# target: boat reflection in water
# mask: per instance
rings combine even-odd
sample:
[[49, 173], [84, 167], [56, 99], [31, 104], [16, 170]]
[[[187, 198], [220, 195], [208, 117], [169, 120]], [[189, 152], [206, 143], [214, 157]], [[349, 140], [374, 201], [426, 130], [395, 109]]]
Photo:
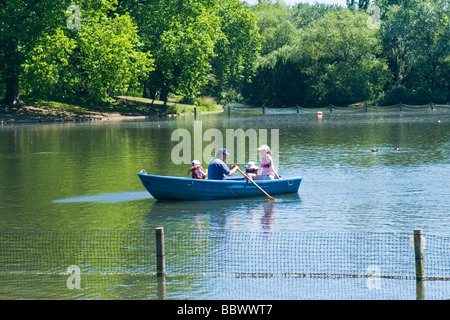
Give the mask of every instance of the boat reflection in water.
[[273, 228], [276, 224], [277, 219], [286, 219], [293, 214], [298, 214], [298, 203], [301, 201], [299, 193], [277, 195], [277, 201], [272, 201], [265, 197], [239, 198], [224, 199], [212, 201], [154, 201], [148, 214], [144, 222], [144, 227], [170, 226], [170, 229], [166, 228], [167, 232], [171, 230], [188, 230], [198, 232], [213, 230], [220, 231], [231, 231], [235, 230], [256, 231], [274, 231]]

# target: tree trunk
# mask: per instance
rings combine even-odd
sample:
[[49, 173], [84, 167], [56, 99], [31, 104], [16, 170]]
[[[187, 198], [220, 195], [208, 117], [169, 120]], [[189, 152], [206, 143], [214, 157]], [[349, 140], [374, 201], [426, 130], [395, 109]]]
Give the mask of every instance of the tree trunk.
[[5, 97], [3, 101], [4, 104], [9, 105], [19, 105], [21, 102], [19, 98], [19, 79], [18, 75], [11, 75], [6, 81], [6, 92]]
[[169, 92], [170, 92], [170, 89], [166, 87], [162, 89], [160, 93], [160, 100], [164, 101], [164, 106], [166, 106]]
[[149, 89], [148, 91], [147, 85], [145, 82], [143, 86], [143, 90], [142, 97], [145, 98], [150, 98]]

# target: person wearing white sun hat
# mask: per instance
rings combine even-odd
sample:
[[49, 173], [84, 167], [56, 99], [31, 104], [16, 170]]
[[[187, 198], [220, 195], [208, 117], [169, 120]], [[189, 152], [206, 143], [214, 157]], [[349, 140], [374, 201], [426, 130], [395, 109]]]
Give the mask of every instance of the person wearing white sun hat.
[[192, 167], [188, 170], [187, 174], [191, 173], [193, 179], [206, 179], [207, 171], [208, 170], [203, 169], [203, 168], [198, 160], [193, 160], [192, 163]]
[[261, 172], [260, 176], [266, 176], [260, 178], [265, 179], [270, 179], [270, 180], [275, 178], [280, 179], [280, 178], [274, 167], [273, 160], [271, 156], [271, 150], [269, 146], [265, 145], [261, 145], [258, 149], [259, 152], [261, 156]]
[[246, 172], [245, 172], [247, 176], [251, 179], [253, 179], [258, 175], [259, 171], [259, 167], [256, 166], [254, 162], [250, 161], [249, 161], [246, 166]]

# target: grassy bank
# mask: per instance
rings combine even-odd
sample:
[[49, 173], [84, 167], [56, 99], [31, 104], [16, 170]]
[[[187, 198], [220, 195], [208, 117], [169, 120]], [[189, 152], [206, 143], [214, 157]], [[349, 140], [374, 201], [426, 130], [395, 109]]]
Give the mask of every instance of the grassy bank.
[[92, 104], [91, 102], [78, 99], [60, 101], [37, 99], [26, 97], [22, 97], [23, 104], [19, 106], [0, 106], [0, 121], [4, 122], [54, 121], [83, 120], [119, 120], [125, 118], [130, 118], [154, 116], [168, 116], [194, 114], [194, 107], [198, 113], [207, 112], [221, 111], [222, 107], [215, 104], [198, 105], [198, 106], [170, 101], [165, 105], [163, 101], [127, 96], [122, 96], [116, 97], [116, 102], [109, 104]]
[[222, 106], [209, 102], [205, 99], [198, 101], [204, 102], [197, 105], [179, 103], [174, 101], [176, 100], [168, 101], [165, 106], [163, 101], [149, 99], [136, 97], [124, 96], [118, 96], [116, 99], [118, 105], [123, 107], [126, 110], [137, 112], [141, 114], [152, 115], [172, 115], [193, 114], [195, 107], [197, 112], [210, 112], [223, 110]]

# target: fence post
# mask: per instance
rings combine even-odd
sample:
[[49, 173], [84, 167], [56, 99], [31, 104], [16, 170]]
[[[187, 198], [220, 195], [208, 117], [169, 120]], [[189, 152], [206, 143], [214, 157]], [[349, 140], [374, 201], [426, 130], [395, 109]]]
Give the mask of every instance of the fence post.
[[299, 106], [297, 103], [296, 107], [297, 115], [299, 112]]
[[369, 111], [368, 110], [368, 105], [366, 101], [365, 103], [365, 112]]
[[194, 107], [194, 116], [196, 119], [197, 115], [197, 109], [198, 108]]
[[402, 108], [403, 106], [401, 101], [399, 104], [399, 110], [402, 111]]
[[333, 107], [333, 105], [331, 104], [329, 105], [330, 113], [332, 113]]
[[265, 107], [263, 104], [262, 110], [262, 114], [265, 114]]
[[415, 262], [416, 280], [419, 281], [423, 281], [424, 274], [424, 270], [423, 249], [423, 243], [422, 230], [420, 229], [415, 229], [414, 232], [414, 242], [415, 258]]
[[228, 108], [228, 116], [230, 116], [230, 110], [231, 110], [229, 105]]
[[423, 248], [423, 244], [422, 229], [414, 229], [414, 242], [415, 260], [416, 282], [416, 300], [424, 300], [424, 285], [423, 281], [424, 275], [424, 269]]
[[156, 248], [157, 268], [157, 277], [161, 277], [165, 276], [165, 262], [164, 241], [164, 229], [163, 227], [159, 227], [155, 229], [156, 239]]

